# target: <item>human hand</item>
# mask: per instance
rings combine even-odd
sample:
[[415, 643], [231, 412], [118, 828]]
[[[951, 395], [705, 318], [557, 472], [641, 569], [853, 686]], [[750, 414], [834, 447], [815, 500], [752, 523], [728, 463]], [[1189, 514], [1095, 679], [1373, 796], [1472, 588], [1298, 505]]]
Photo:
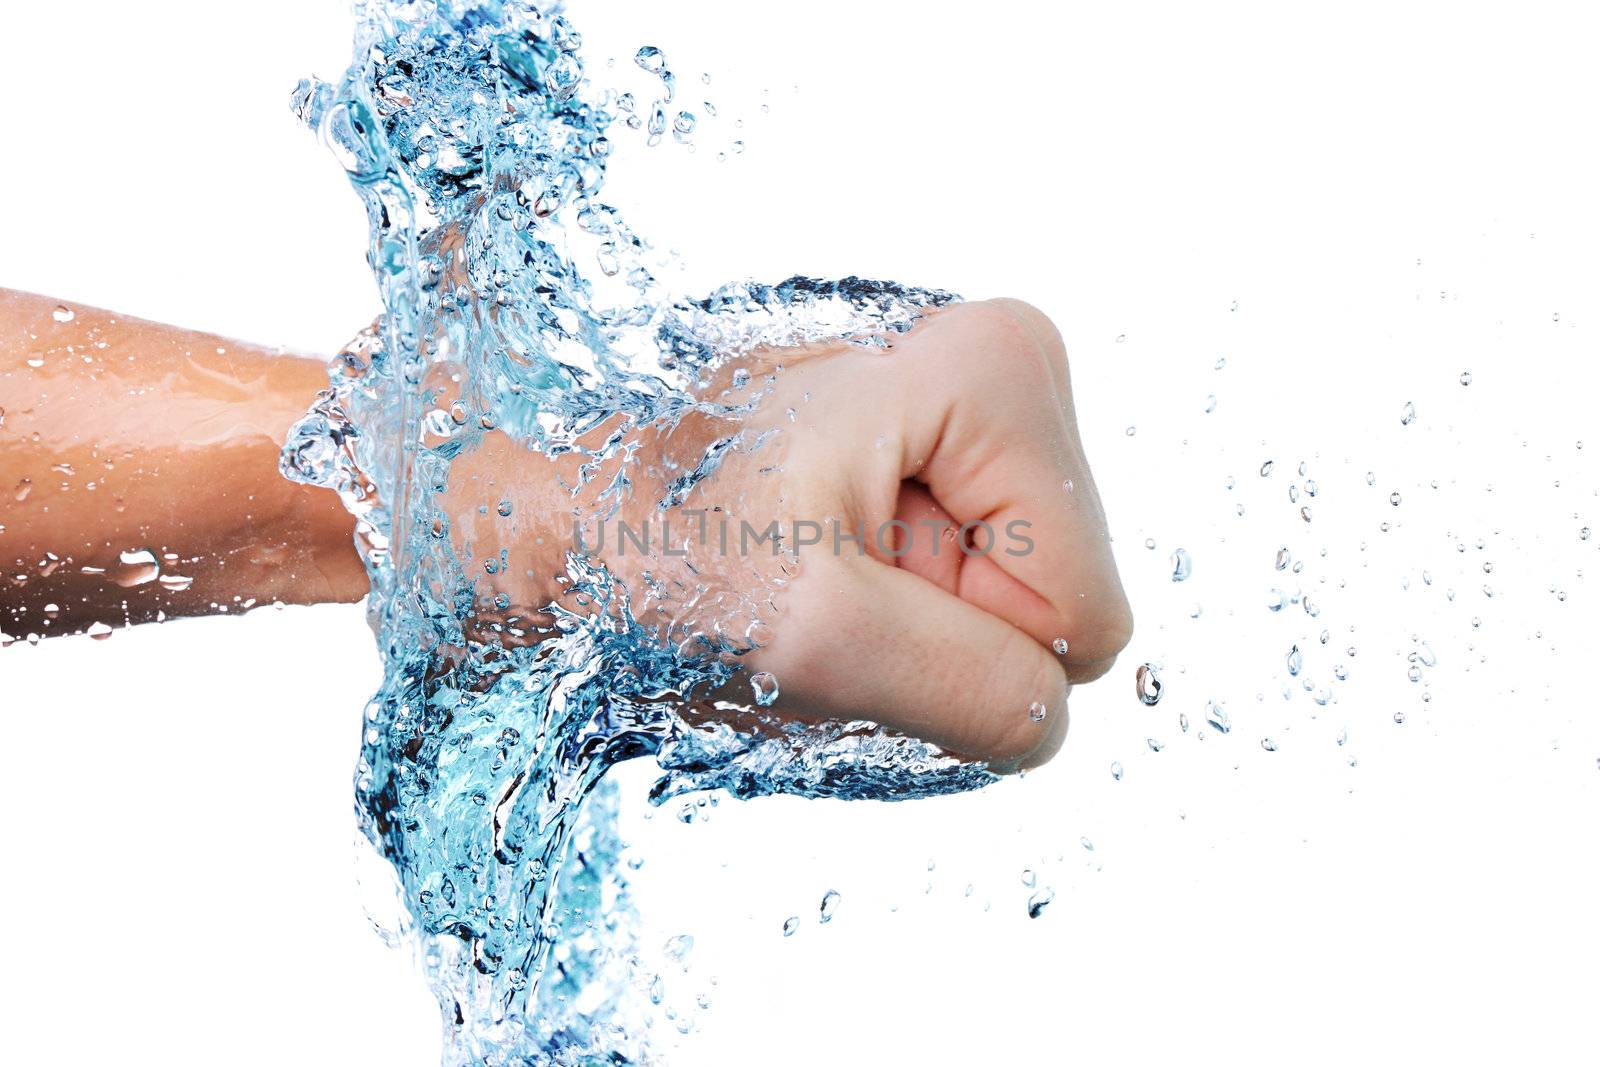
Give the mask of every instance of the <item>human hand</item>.
[[[1064, 346], [1047, 317], [1023, 303], [1004, 300], [958, 305], [934, 313], [886, 351], [846, 345], [763, 351], [725, 367], [701, 391], [702, 398], [753, 409], [735, 421], [697, 412], [669, 430], [637, 431], [630, 463], [578, 474], [581, 456], [546, 463], [496, 432], [453, 465], [450, 489], [439, 501], [450, 516], [459, 559], [494, 561], [493, 578], [477, 583], [484, 616], [504, 616], [494, 599], [527, 609], [562, 597], [553, 580], [575, 540], [560, 515], [582, 524], [584, 546], [629, 588], [637, 616], [669, 642], [755, 617], [762, 634], [744, 665], [776, 676], [781, 694], [770, 710], [795, 717], [874, 720], [1002, 769], [1035, 766], [1053, 756], [1066, 735], [1069, 686], [1103, 675], [1128, 641], [1133, 621], [1111, 555], [1105, 518], [1077, 432]], [[735, 432], [738, 443], [718, 456], [719, 467], [672, 509], [659, 506], [679, 480]], [[623, 468], [633, 486], [608, 529], [591, 520], [607, 513], [601, 492]], [[776, 520], [784, 551], [756, 536]], [[626, 544], [621, 524], [644, 536]]]

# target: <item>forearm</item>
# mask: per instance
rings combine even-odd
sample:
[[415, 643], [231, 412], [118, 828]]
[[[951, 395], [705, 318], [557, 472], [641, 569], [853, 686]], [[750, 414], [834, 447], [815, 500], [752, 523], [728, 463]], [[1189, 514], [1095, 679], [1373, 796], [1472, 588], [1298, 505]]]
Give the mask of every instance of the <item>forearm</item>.
[[277, 456], [284, 433], [326, 381], [321, 364], [211, 335], [194, 333], [37, 296], [0, 289], [0, 550], [0, 630], [13, 636], [69, 634], [89, 627], [241, 609], [253, 603], [354, 601], [366, 593], [366, 577], [350, 541], [353, 522], [331, 492], [290, 484], [277, 473]]

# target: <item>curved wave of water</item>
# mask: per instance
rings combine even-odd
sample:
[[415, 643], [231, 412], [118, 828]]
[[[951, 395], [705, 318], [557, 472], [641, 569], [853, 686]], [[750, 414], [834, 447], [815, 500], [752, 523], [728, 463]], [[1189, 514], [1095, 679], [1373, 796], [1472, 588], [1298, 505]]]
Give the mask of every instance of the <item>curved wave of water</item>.
[[[651, 755], [662, 769], [653, 801], [713, 788], [734, 794], [899, 799], [977, 788], [994, 779], [987, 770], [866, 722], [805, 724], [775, 719], [755, 704], [725, 699], [743, 656], [766, 639], [759, 614], [782, 573], [751, 597], [720, 601], [714, 613], [634, 610], [645, 590], [580, 550], [563, 551], [548, 575], [517, 570], [521, 541], [554, 524], [555, 514], [519, 514], [512, 499], [459, 499], [468, 471], [487, 459], [561, 486], [562, 507], [584, 522], [614, 514], [648, 482], [639, 442], [693, 419], [716, 430], [714, 461], [682, 466], [659, 503], [667, 511], [716, 474], [722, 456], [757, 450], [739, 426], [761, 399], [719, 400], [707, 387], [737, 359], [759, 350], [822, 341], [880, 345], [953, 295], [858, 279], [732, 283], [701, 299], [673, 293], [652, 273], [650, 248], [600, 196], [614, 128], [662, 137], [676, 81], [660, 50], [641, 48], [636, 62], [660, 80], [660, 97], [643, 114], [586, 79], [579, 35], [555, 4], [541, 0], [370, 0], [359, 8], [354, 60], [339, 83], [302, 82], [293, 105], [341, 162], [369, 213], [371, 264], [385, 312], [333, 361], [329, 388], [291, 433], [282, 460], [287, 477], [336, 489], [358, 521], [357, 539], [373, 584], [368, 607], [384, 659], [384, 685], [369, 706], [356, 783], [361, 830], [392, 869], [402, 915], [397, 933], [417, 946], [446, 1018], [446, 1060], [464, 1063], [633, 1062], [649, 1057], [613, 815], [616, 796], [601, 780], [617, 761]], [[703, 589], [649, 593], [682, 605]], [[528, 588], [555, 590], [536, 603]]]

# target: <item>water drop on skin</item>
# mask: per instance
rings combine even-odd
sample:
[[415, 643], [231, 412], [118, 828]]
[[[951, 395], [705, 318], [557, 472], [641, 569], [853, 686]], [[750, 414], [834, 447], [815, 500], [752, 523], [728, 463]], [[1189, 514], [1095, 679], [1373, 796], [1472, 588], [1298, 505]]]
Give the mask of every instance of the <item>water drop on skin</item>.
[[1063, 637], [1057, 637], [1052, 643], [1052, 648], [1055, 653], [1059, 655], [1067, 655], [1069, 651], [1069, 642]]
[[1154, 706], [1160, 702], [1163, 686], [1156, 669], [1152, 664], [1147, 663], [1139, 666], [1136, 671], [1136, 693], [1141, 702], [1147, 706]]
[[1035, 702], [1029, 706], [1029, 716], [1031, 720], [1036, 723], [1040, 723], [1044, 721], [1048, 712], [1047, 708], [1043, 703]]
[[56, 323], [69, 323], [75, 319], [75, 312], [71, 309], [63, 305], [55, 307], [52, 313], [52, 317]]

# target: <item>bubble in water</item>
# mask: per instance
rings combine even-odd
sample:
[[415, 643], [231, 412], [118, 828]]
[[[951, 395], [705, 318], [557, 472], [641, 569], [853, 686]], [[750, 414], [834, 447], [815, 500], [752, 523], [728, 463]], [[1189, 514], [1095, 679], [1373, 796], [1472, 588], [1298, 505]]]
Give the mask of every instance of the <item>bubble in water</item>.
[[1154, 706], [1160, 702], [1163, 686], [1156, 668], [1153, 664], [1146, 663], [1140, 665], [1136, 670], [1136, 693], [1141, 702], [1147, 706]]
[[780, 690], [777, 678], [771, 672], [759, 672], [751, 677], [750, 684], [755, 701], [759, 706], [768, 707], [774, 704], [780, 695]]
[[831, 922], [842, 895], [835, 890], [829, 889], [822, 898], [819, 907], [819, 922], [825, 924]]
[[1184, 582], [1192, 575], [1192, 560], [1189, 553], [1184, 548], [1177, 548], [1171, 556], [1171, 563], [1172, 567], [1171, 576], [1173, 582]]

